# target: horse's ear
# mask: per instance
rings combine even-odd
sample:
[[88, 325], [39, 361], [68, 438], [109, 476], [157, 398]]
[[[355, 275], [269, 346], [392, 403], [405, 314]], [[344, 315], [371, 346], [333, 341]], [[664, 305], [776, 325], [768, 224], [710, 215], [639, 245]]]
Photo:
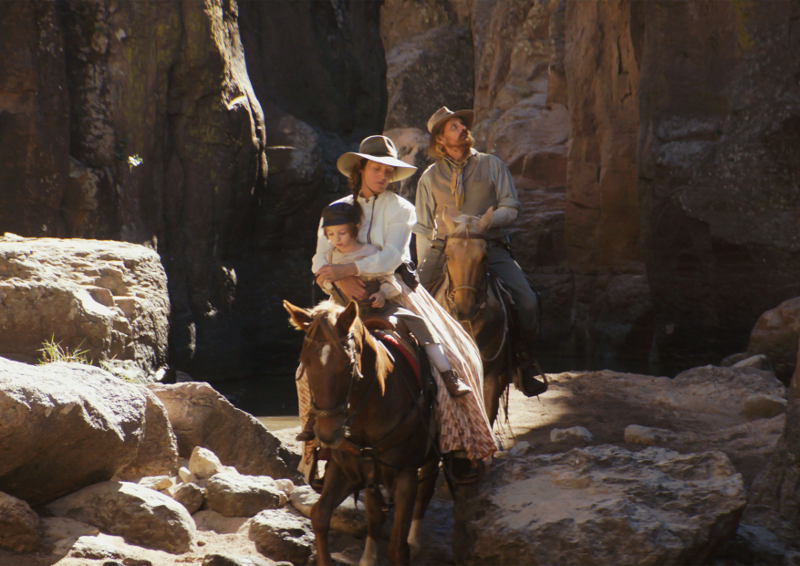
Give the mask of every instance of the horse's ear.
[[441, 217], [449, 233], [453, 233], [455, 230], [455, 223], [449, 206], [445, 205], [443, 209]]
[[312, 320], [310, 312], [302, 308], [296, 306], [285, 300], [283, 302], [284, 307], [290, 315], [289, 321], [292, 326], [301, 331], [305, 332]]
[[336, 325], [338, 331], [344, 335], [348, 334], [353, 323], [358, 315], [358, 307], [356, 302], [351, 301], [338, 317]]
[[490, 206], [485, 214], [481, 217], [478, 225], [481, 232], [485, 234], [491, 226], [493, 218], [493, 207]]

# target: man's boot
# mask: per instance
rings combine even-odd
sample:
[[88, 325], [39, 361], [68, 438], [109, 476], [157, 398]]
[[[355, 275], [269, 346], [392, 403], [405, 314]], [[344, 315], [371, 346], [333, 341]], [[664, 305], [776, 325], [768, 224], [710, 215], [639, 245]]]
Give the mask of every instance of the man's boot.
[[519, 389], [527, 397], [537, 396], [547, 391], [548, 387], [547, 379], [543, 382], [535, 377], [536, 373], [532, 368], [522, 369], [522, 377]]
[[314, 430], [316, 419], [315, 415], [311, 414], [308, 418], [302, 431], [296, 436], [296, 440], [299, 441], [305, 442], [314, 440], [316, 437]]
[[466, 395], [472, 391], [471, 387], [462, 379], [454, 369], [450, 369], [440, 374], [446, 388], [451, 397], [456, 398]]

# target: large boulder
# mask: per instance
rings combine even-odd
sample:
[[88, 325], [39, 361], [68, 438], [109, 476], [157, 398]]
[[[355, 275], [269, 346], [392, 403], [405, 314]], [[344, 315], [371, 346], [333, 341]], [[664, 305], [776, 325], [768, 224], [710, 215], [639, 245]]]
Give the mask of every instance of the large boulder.
[[53, 341], [69, 351], [84, 350], [88, 359], [96, 361], [112, 359], [134, 361], [141, 367], [152, 372], [166, 363], [170, 312], [166, 275], [157, 253], [148, 247], [119, 242], [72, 239], [36, 238], [32, 239], [6, 234], [0, 240], [0, 297], [6, 308], [0, 310], [0, 352], [3, 356], [28, 362], [41, 358], [43, 343]]
[[748, 356], [766, 355], [772, 365], [776, 375], [782, 382], [788, 386], [794, 373], [798, 354], [798, 341], [800, 337], [800, 296], [783, 302], [775, 308], [768, 310], [761, 315], [750, 333], [750, 338], [747, 350]]
[[189, 459], [195, 447], [199, 446], [210, 449], [224, 465], [234, 466], [240, 473], [251, 475], [266, 475], [276, 478], [288, 478], [297, 483], [302, 483], [302, 477], [295, 468], [299, 462], [299, 456], [291, 452], [254, 417], [238, 409], [206, 383], [186, 382], [172, 385], [152, 384], [148, 386], [159, 398], [166, 408], [178, 442], [179, 455]]
[[123, 536], [129, 543], [179, 554], [190, 550], [196, 538], [196, 528], [191, 516], [185, 507], [167, 495], [132, 483], [108, 481], [95, 484], [50, 503], [47, 507], [48, 512], [58, 517], [66, 517], [96, 526], [105, 533]]
[[144, 435], [137, 451], [135, 459], [118, 474], [119, 479], [126, 480], [132, 480], [147, 476], [156, 476], [163, 475], [174, 476], [180, 468], [177, 445], [177, 441], [164, 406], [155, 394], [142, 386], [147, 399], [144, 421]]
[[491, 471], [480, 485], [455, 503], [454, 551], [457, 562], [467, 564], [630, 564], [653, 563], [674, 564], [705, 563], [712, 559], [719, 546], [735, 533], [746, 499], [742, 478], [725, 455], [719, 452], [684, 455], [659, 448], [648, 448], [636, 453], [610, 445], [571, 450], [563, 454], [521, 457]]
[[0, 491], [0, 547], [15, 552], [32, 552], [38, 550], [42, 540], [39, 516], [23, 501]]
[[0, 412], [3, 416], [0, 426], [0, 490], [35, 505], [42, 503], [96, 482], [109, 479], [135, 459], [144, 432], [146, 396], [138, 386], [124, 383], [101, 369], [81, 364], [59, 363], [36, 367], [0, 358]]
[[687, 367], [712, 362], [729, 353], [743, 350], [754, 323], [765, 310], [800, 294], [800, 240], [795, 232], [800, 218], [797, 187], [800, 182], [800, 164], [795, 155], [800, 139], [800, 85], [796, 77], [800, 35], [797, 31], [798, 6], [794, 3], [778, 3], [763, 11], [760, 4], [745, 5], [734, 2], [630, 2], [631, 34], [639, 68], [638, 177], [643, 252], [652, 291], [656, 326], [655, 343], [663, 362]]

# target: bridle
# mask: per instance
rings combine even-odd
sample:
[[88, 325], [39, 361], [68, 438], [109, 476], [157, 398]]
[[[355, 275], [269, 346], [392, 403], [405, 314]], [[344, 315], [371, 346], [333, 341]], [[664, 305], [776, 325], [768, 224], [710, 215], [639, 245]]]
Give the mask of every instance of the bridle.
[[[477, 339], [473, 327], [473, 323], [482, 310], [486, 308], [489, 292], [489, 285], [493, 284], [496, 297], [499, 301], [504, 318], [502, 339], [496, 352], [491, 357], [485, 357], [483, 351], [479, 351], [483, 362], [491, 362], [497, 359], [503, 351], [508, 335], [508, 313], [499, 288], [497, 277], [487, 268], [487, 257], [483, 257], [485, 275], [482, 287], [478, 288], [466, 285], [460, 285], [450, 289], [450, 278], [446, 258], [442, 267], [445, 277], [445, 288], [443, 293], [449, 312], [457, 314], [458, 310], [455, 304], [454, 293], [459, 290], [464, 289], [475, 293], [477, 306], [470, 318], [457, 320], [462, 324], [468, 325], [470, 335], [477, 344]], [[481, 239], [485, 241], [488, 247], [492, 243], [482, 234], [469, 233], [468, 229], [464, 235], [452, 236], [445, 237], [443, 255], [446, 251], [448, 239]]]
[[[363, 406], [363, 401], [354, 413], [350, 414], [350, 399], [355, 383], [364, 377], [361, 371], [361, 359], [356, 342], [355, 335], [352, 331], [346, 336], [341, 338], [331, 335], [332, 331], [327, 324], [322, 324], [323, 316], [313, 322], [309, 328], [304, 339], [304, 348], [306, 343], [314, 344], [318, 350], [326, 344], [335, 344], [348, 360], [347, 366], [350, 370], [350, 374], [347, 393], [344, 401], [331, 409], [320, 409], [315, 402], [313, 391], [311, 391], [311, 396], [309, 413], [319, 418], [329, 418], [341, 415], [347, 415], [344, 426], [349, 427]], [[327, 340], [315, 340], [314, 337], [320, 327]], [[376, 380], [377, 376], [370, 385], [370, 391]], [[369, 390], [364, 398], [364, 400], [369, 396]]]
[[[471, 317], [467, 319], [459, 319], [459, 323], [472, 322], [478, 315], [481, 310], [485, 309], [488, 296], [488, 288], [489, 274], [488, 269], [485, 269], [486, 273], [484, 280], [484, 284], [480, 287], [476, 287], [468, 285], [461, 285], [451, 288], [450, 285], [450, 278], [446, 258], [442, 267], [445, 274], [445, 282], [444, 297], [449, 311], [453, 313], [458, 313], [455, 303], [455, 292], [461, 290], [465, 290], [473, 292], [475, 296], [476, 307]], [[444, 241], [443, 256], [446, 252], [447, 246], [449, 239], [484, 240], [488, 246], [490, 241], [482, 234], [470, 233], [468, 229], [464, 235], [452, 236], [446, 236]], [[484, 268], [486, 264], [486, 258], [484, 258]]]

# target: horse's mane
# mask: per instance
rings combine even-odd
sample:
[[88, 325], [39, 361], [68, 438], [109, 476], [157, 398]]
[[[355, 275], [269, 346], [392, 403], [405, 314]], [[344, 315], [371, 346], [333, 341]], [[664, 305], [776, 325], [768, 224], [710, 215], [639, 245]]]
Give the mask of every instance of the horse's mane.
[[[384, 392], [385, 388], [386, 377], [393, 367], [393, 363], [387, 354], [385, 349], [378, 345], [377, 341], [362, 323], [358, 325], [363, 335], [363, 340], [372, 347], [378, 357], [377, 372], [377, 377], [381, 391]], [[340, 314], [344, 311], [344, 307], [332, 300], [325, 300], [313, 307], [310, 311], [313, 321], [310, 325], [315, 327], [324, 322], [332, 330], [336, 323]], [[360, 320], [359, 316], [356, 320]]]
[[476, 216], [471, 216], [466, 214], [462, 214], [453, 218], [454, 227], [450, 234], [453, 236], [459, 236], [469, 234], [483, 234], [485, 230], [481, 230], [479, 224], [482, 217]]

